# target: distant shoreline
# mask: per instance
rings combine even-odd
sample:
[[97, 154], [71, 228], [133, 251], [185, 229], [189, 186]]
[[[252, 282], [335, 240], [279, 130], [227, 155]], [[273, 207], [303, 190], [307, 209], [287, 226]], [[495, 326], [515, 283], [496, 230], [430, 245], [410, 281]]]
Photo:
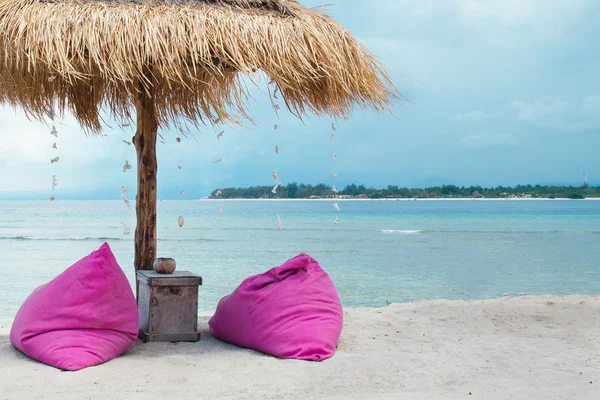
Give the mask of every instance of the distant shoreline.
[[440, 198], [418, 199], [401, 198], [383, 199], [354, 199], [332, 198], [310, 199], [305, 198], [299, 199], [248, 199], [244, 198], [228, 199], [220, 199], [204, 198], [196, 201], [228, 202], [229, 201], [247, 201], [251, 202], [256, 201], [274, 202], [279, 201], [288, 201], [292, 202], [296, 201], [312, 201], [357, 202], [375, 202], [416, 201], [422, 202], [443, 201], [530, 201], [600, 201], [600, 198], [589, 198], [574, 200], [576, 199], [562, 198], [551, 199], [549, 198]]
[[[158, 199], [158, 201], [166, 201], [201, 202], [205, 201], [210, 202], [276, 202], [280, 201], [285, 202], [394, 202], [398, 201], [403, 202], [432, 202], [441, 201], [445, 202], [466, 201], [489, 201], [493, 202], [512, 201], [534, 202], [537, 201], [571, 201], [575, 202], [586, 201], [600, 201], [600, 198], [571, 199], [567, 198], [558, 198], [554, 199], [546, 198], [446, 198], [412, 199], [407, 198], [391, 199], [353, 199], [333, 198], [311, 199], [304, 198], [294, 199], [285, 198], [277, 199], [248, 199], [244, 198], [224, 199], [201, 198], [199, 199]], [[119, 199], [56, 199], [55, 203], [67, 202], [106, 201], [123, 202]], [[0, 202], [49, 202], [49, 200], [43, 199], [0, 199]], [[130, 203], [135, 204], [134, 199]]]
[[489, 188], [484, 188], [480, 186], [460, 187], [453, 185], [446, 185], [424, 188], [403, 188], [397, 185], [389, 185], [385, 188], [376, 189], [372, 187], [368, 188], [363, 185], [349, 184], [342, 191], [335, 187], [322, 183], [316, 185], [292, 183], [284, 186], [279, 182], [275, 187], [265, 186], [255, 186], [243, 188], [223, 188], [212, 191], [206, 198], [215, 199], [272, 199], [276, 198], [285, 199], [346, 199], [401, 200], [450, 199], [538, 199], [542, 198], [584, 200], [582, 199], [600, 197], [600, 187], [589, 186], [586, 181], [581, 187], [563, 186], [518, 185], [514, 188], [501, 186]]

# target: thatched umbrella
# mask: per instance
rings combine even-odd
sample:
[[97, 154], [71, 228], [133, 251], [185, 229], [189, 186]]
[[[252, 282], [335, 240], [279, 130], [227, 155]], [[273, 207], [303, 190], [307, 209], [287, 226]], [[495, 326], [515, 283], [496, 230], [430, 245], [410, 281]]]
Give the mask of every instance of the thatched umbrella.
[[49, 111], [61, 116], [68, 109], [87, 132], [98, 133], [101, 129], [101, 110], [117, 121], [128, 121], [134, 108], [138, 119], [134, 141], [138, 160], [137, 223], [135, 235], [135, 270], [151, 269], [156, 255], [156, 218], [157, 176], [156, 143], [159, 128], [206, 125], [240, 121], [249, 118], [245, 110], [246, 90], [239, 73], [250, 75], [261, 70], [271, 79], [270, 86], [280, 92], [289, 111], [299, 116], [308, 113], [347, 118], [356, 106], [380, 111], [388, 110], [395, 91], [383, 68], [369, 51], [332, 19], [316, 10], [308, 9], [294, 0], [0, 0], [0, 102], [21, 108], [32, 118], [42, 120]]

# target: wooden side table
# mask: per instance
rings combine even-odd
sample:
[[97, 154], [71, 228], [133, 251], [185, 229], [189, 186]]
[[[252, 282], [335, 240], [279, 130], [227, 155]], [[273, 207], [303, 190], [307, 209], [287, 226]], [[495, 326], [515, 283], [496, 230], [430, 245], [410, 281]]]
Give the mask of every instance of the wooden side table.
[[145, 342], [158, 341], [183, 342], [193, 342], [201, 340], [198, 330], [198, 289], [202, 282], [202, 277], [185, 271], [177, 271], [169, 275], [158, 274], [154, 271], [138, 271], [137, 276], [139, 283], [139, 295], [138, 308], [140, 319], [139, 337]]

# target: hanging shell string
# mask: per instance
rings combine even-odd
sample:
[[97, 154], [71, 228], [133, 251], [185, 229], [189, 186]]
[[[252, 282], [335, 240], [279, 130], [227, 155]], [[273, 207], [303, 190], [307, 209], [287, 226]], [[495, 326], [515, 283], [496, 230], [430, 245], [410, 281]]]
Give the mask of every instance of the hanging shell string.
[[[221, 204], [218, 213], [218, 220], [222, 220], [223, 216], [224, 208], [224, 204]], [[216, 136], [217, 140], [219, 140], [224, 137], [225, 130], [221, 130]], [[223, 192], [219, 189], [215, 194], [216, 199], [219, 199]], [[221, 163], [223, 160], [222, 159], [215, 161], [213, 164]], [[221, 119], [217, 119], [217, 123], [219, 123]]]
[[[280, 214], [279, 193], [279, 188], [283, 185], [278, 176], [276, 169], [273, 169], [272, 174], [272, 178], [274, 182], [274, 186], [271, 191], [274, 196], [274, 200], [276, 203], [276, 214], [277, 226], [279, 230], [283, 230], [283, 226]], [[278, 112], [281, 108], [278, 102], [279, 100], [278, 96], [279, 88], [276, 84], [271, 98], [272, 103], [277, 119], [279, 119], [279, 114]], [[274, 147], [275, 156], [277, 159], [280, 153], [280, 149], [279, 145], [275, 142]], [[280, 127], [280, 124], [274, 124], [273, 128], [276, 134]], [[279, 163], [276, 159], [275, 164], [276, 168], [279, 168]], [[273, 80], [268, 84], [275, 84]]]
[[[127, 208], [129, 214], [131, 211], [131, 206], [129, 200], [127, 199], [128, 189], [124, 186], [121, 187], [122, 195], [122, 199], [124, 203]], [[130, 228], [127, 223], [128, 222], [121, 222], [123, 229], [123, 235], [127, 236], [131, 234]]]
[[[52, 177], [51, 186], [52, 190], [52, 194], [50, 197], [50, 201], [55, 201], [56, 197], [55, 196], [55, 190], [58, 185], [57, 175], [55, 173]], [[52, 136], [57, 140], [53, 144], [52, 148], [54, 151], [58, 151], [58, 143], [57, 145], [58, 133], [54, 124], [51, 129], [50, 134]], [[50, 120], [50, 121], [54, 122], [55, 114], [53, 110], [49, 110], [46, 114]], [[57, 156], [50, 160], [51, 165], [59, 162], [59, 157]]]
[[[332, 172], [329, 177], [333, 180], [332, 189], [335, 198], [339, 197], [339, 191], [336, 186], [336, 179], [338, 175], [337, 168], [337, 154], [335, 154], [335, 133], [337, 129], [334, 122], [332, 122], [332, 129], [331, 140], [334, 146], [334, 152], [332, 160]], [[334, 221], [334, 225], [338, 225], [340, 221], [339, 218], [340, 208], [337, 202], [332, 205], [336, 212], [336, 217]]]
[[[218, 220], [221, 221], [223, 217], [224, 207], [225, 207], [223, 203], [220, 206], [218, 213]], [[215, 193], [215, 197], [218, 201], [220, 199], [223, 193], [221, 189], [218, 189]], [[219, 140], [224, 137], [225, 130], [221, 130], [216, 136], [217, 140]], [[223, 158], [215, 161], [214, 160], [213, 164], [218, 164], [223, 162]], [[216, 123], [220, 123], [220, 119], [221, 118], [217, 119]]]
[[[129, 200], [127, 196], [129, 192], [128, 188], [122, 185], [121, 190], [121, 198], [124, 204], [127, 209], [127, 219], [129, 219], [131, 212], [131, 205]], [[123, 230], [123, 235], [128, 237], [131, 233], [131, 230], [126, 220], [121, 222]], [[123, 173], [127, 173], [133, 167], [126, 158], [123, 168]], [[128, 147], [132, 146], [131, 142], [125, 140], [121, 141]], [[125, 123], [120, 125], [122, 129], [130, 126], [130, 123]]]
[[131, 208], [130, 202], [127, 198], [128, 190], [125, 186], [122, 186], [121, 189], [122, 195], [121, 197], [124, 202], [124, 203], [128, 210], [132, 209]]
[[[337, 197], [339, 193], [339, 191], [336, 186], [335, 183], [335, 178], [337, 177], [337, 173], [332, 173], [331, 175], [330, 173], [330, 178], [334, 178], [334, 181], [332, 186], [332, 190], [335, 196]], [[335, 139], [335, 133], [337, 129], [334, 122], [332, 122], [332, 127], [331, 142], [333, 143]], [[335, 162], [337, 161], [337, 157], [334, 153], [333, 161], [334, 171], [335, 169]]]
[[[221, 220], [222, 220], [223, 213], [224, 209], [224, 204], [221, 204], [218, 214], [218, 219]], [[222, 190], [218, 189], [215, 193], [215, 197], [217, 200], [220, 199], [221, 195], [223, 194]]]
[[177, 172], [179, 176], [178, 180], [180, 189], [180, 193], [179, 193], [182, 199], [185, 195], [184, 185], [183, 180], [183, 171], [182, 167], [183, 163], [182, 161], [179, 166], [178, 164], [178, 168]]
[[275, 199], [277, 210], [276, 218], [278, 223], [278, 228], [279, 230], [283, 230], [279, 209], [279, 203], [278, 190], [282, 183], [279, 179], [277, 172], [274, 168], [272, 174], [272, 178], [275, 183], [275, 185], [272, 190], [272, 193], [275, 197]]
[[[277, 225], [279, 230], [283, 230], [283, 227], [280, 215], [280, 208], [278, 191], [282, 183], [279, 179], [277, 171], [273, 168], [272, 174], [272, 178], [275, 184], [271, 192], [275, 197], [274, 201], [276, 202], [276, 215]], [[276, 150], [276, 156], [279, 152], [278, 146], [275, 146]]]
[[[182, 164], [178, 165], [178, 179], [180, 190], [180, 196], [182, 199], [184, 195], [185, 197], [185, 192], [182, 188], [183, 184], [182, 183]], [[178, 224], [180, 228], [183, 228], [185, 221], [184, 217], [180, 215], [178, 218]], [[181, 138], [177, 136], [176, 141], [178, 144], [181, 143]]]

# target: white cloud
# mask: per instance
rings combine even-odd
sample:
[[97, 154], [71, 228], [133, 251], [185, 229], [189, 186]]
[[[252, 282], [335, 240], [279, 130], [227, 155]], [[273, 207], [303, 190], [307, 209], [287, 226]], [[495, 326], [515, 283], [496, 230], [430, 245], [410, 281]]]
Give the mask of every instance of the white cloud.
[[529, 22], [536, 19], [557, 18], [576, 13], [585, 5], [585, 0], [460, 0], [460, 14], [463, 20], [470, 23], [477, 22], [488, 22], [491, 20], [502, 21], [510, 23]]
[[[15, 191], [44, 190], [51, 187], [51, 175], [57, 175], [60, 189], [73, 188], [83, 185], [89, 187], [102, 182], [106, 175], [98, 174], [98, 170], [110, 164], [115, 170], [115, 174], [122, 170], [125, 159], [129, 159], [132, 164], [135, 159], [135, 150], [122, 143], [123, 139], [130, 139], [131, 134], [126, 135], [120, 131], [107, 131], [108, 137], [90, 137], [85, 134], [71, 115], [67, 115], [63, 120], [48, 121], [49, 125], [39, 122], [28, 120], [22, 111], [7, 108], [0, 112], [0, 137], [2, 141], [0, 148], [0, 191]], [[57, 138], [49, 134], [53, 123], [58, 133]], [[50, 163], [56, 157], [60, 157], [58, 163]], [[58, 149], [52, 149], [55, 142]]]
[[418, 20], [425, 19], [429, 19], [433, 17], [438, 17], [454, 13], [458, 8], [459, 0], [421, 0], [417, 1], [409, 0], [379, 0], [374, 7], [372, 1], [361, 1], [356, 5], [361, 8], [361, 11], [369, 12], [386, 19], [391, 15], [403, 18], [403, 22], [411, 26], [418, 24]]
[[[546, 103], [541, 101], [532, 102], [515, 101], [505, 106], [505, 111], [488, 112], [479, 110], [456, 115], [452, 117], [453, 122], [474, 124], [480, 122], [495, 120], [496, 123], [501, 122], [526, 124], [549, 130], [566, 132], [571, 133], [582, 132], [600, 128], [600, 93], [582, 98], [578, 103], [559, 100]], [[478, 134], [473, 137], [468, 137], [468, 141], [482, 140]]]
[[491, 113], [487, 113], [483, 111], [473, 111], [462, 114], [458, 114], [451, 118], [453, 121], [457, 122], [470, 123], [483, 121], [491, 119], [499, 115], [499, 112]]
[[[113, 158], [126, 153], [126, 149], [115, 145], [130, 137], [118, 131], [107, 130], [107, 137], [92, 137], [85, 134], [72, 116], [68, 115], [61, 121], [47, 121], [49, 125], [39, 122], [28, 120], [22, 111], [7, 110], [0, 112], [0, 136], [2, 140], [2, 146], [0, 146], [0, 160], [21, 165], [48, 164], [50, 159], [58, 155], [68, 165], [82, 165], [96, 162], [102, 159]], [[55, 125], [58, 134], [57, 138], [50, 135], [51, 125]], [[53, 143], [57, 144], [58, 150], [52, 149]], [[119, 151], [120, 147], [124, 151]]]
[[491, 23], [525, 23], [551, 19], [564, 19], [569, 16], [578, 14], [594, 0], [418, 0], [379, 0], [375, 8], [371, 1], [362, 0], [357, 2], [361, 12], [374, 14], [382, 19], [391, 15], [403, 18], [403, 24], [407, 24], [412, 27], [419, 25], [419, 20], [445, 17], [449, 21], [456, 21], [462, 24]]
[[490, 0], [485, 1], [477, 0], [460, 0], [460, 13], [463, 19], [470, 22], [479, 21], [486, 19], [504, 19], [510, 21], [516, 21], [525, 19], [532, 14], [536, 7], [535, 1], [529, 0], [503, 0], [502, 2]]
[[[379, 0], [374, 8], [371, 1], [362, 0], [356, 6], [365, 19], [377, 20], [377, 25], [370, 32], [378, 31], [381, 39], [406, 42], [415, 41], [421, 49], [425, 47], [451, 49], [467, 45], [476, 49], [487, 49], [491, 46], [514, 51], [538, 46], [559, 37], [562, 43], [569, 41], [569, 34], [578, 23], [580, 18], [586, 14], [586, 10], [593, 6], [593, 0], [407, 0]], [[403, 45], [401, 62], [420, 54], [411, 52]]]
[[517, 139], [511, 134], [501, 134], [497, 135], [491, 134], [472, 134], [474, 135], [469, 135], [462, 138], [461, 141], [464, 145], [471, 147], [486, 147], [509, 146], [516, 146], [518, 143]]
[[0, 134], [2, 138], [2, 146], [0, 146], [0, 160], [14, 164], [18, 164], [22, 161], [33, 162], [39, 162], [44, 159], [50, 159], [49, 155], [52, 144], [51, 138], [48, 134], [48, 130], [44, 129], [46, 134], [42, 134], [42, 130], [40, 126], [35, 126], [21, 115], [12, 112], [4, 112], [0, 117], [1, 122], [0, 129]]
[[600, 128], [600, 94], [585, 97], [577, 104], [558, 100], [548, 103], [538, 102], [528, 103], [521, 101], [515, 101], [507, 106], [508, 110], [516, 112], [518, 120], [538, 127], [568, 132], [578, 132]]
[[600, 113], [600, 92], [599, 94], [588, 96], [583, 98], [582, 102], [581, 107], [582, 110], [589, 111], [595, 113]]

